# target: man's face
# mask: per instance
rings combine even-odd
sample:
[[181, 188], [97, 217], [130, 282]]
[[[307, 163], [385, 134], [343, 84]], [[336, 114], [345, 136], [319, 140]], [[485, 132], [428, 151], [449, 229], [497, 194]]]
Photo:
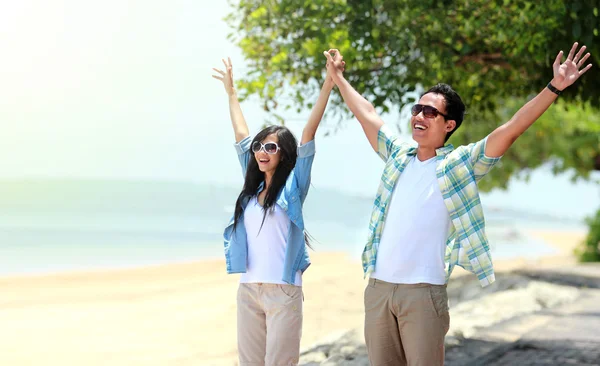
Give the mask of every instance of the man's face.
[[414, 140], [418, 143], [420, 147], [438, 148], [444, 145], [446, 134], [454, 129], [456, 125], [455, 120], [446, 119], [442, 114], [447, 115], [445, 99], [443, 95], [435, 93], [427, 93], [419, 99], [418, 104], [422, 106], [427, 106], [435, 108], [440, 113], [433, 112], [436, 116], [431, 115], [432, 110], [429, 108], [422, 108], [417, 115], [412, 116], [411, 121], [412, 135]]

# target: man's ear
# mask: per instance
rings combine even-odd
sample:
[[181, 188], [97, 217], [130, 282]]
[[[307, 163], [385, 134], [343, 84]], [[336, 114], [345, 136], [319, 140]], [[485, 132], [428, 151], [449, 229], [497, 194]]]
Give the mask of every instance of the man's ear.
[[452, 131], [456, 128], [456, 121], [454, 120], [447, 120], [446, 122], [445, 129], [447, 133], [448, 133]]

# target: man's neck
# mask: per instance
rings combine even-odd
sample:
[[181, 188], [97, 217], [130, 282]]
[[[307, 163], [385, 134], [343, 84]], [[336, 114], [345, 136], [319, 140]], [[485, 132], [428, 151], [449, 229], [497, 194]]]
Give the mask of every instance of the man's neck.
[[417, 157], [420, 161], [424, 161], [436, 156], [436, 152], [437, 148], [428, 147], [424, 147], [419, 145], [417, 149]]

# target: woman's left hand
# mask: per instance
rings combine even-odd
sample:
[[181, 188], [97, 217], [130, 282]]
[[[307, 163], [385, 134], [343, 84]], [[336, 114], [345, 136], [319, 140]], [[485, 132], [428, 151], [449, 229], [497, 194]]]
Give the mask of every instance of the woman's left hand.
[[[327, 71], [325, 79], [325, 85], [330, 86], [332, 89], [335, 85], [335, 83], [330, 73], [330, 68], [327, 67], [329, 65], [327, 64], [326, 63], [326, 69]], [[341, 71], [344, 72], [345, 70], [345, 61], [342, 60], [341, 65]]]

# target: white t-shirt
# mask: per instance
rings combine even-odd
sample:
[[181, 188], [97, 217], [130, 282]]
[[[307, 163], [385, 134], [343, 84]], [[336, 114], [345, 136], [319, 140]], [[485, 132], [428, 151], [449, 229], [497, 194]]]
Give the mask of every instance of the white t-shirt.
[[420, 162], [416, 156], [409, 163], [398, 179], [390, 201], [384, 227], [377, 254], [375, 269], [370, 277], [393, 283], [405, 284], [424, 283], [443, 285], [446, 281], [444, 256], [450, 222], [450, 218], [442, 197], [436, 175], [436, 157]]
[[[282, 279], [283, 275], [285, 256], [288, 234], [290, 229], [291, 221], [285, 211], [277, 204], [274, 207], [274, 211], [269, 210], [263, 224], [264, 211], [258, 202], [256, 196], [249, 201], [244, 213], [244, 225], [246, 229], [247, 235], [248, 254], [247, 259], [247, 272], [242, 274], [240, 280], [241, 283], [262, 283], [287, 284]], [[297, 271], [294, 285], [301, 286], [301, 272]]]

